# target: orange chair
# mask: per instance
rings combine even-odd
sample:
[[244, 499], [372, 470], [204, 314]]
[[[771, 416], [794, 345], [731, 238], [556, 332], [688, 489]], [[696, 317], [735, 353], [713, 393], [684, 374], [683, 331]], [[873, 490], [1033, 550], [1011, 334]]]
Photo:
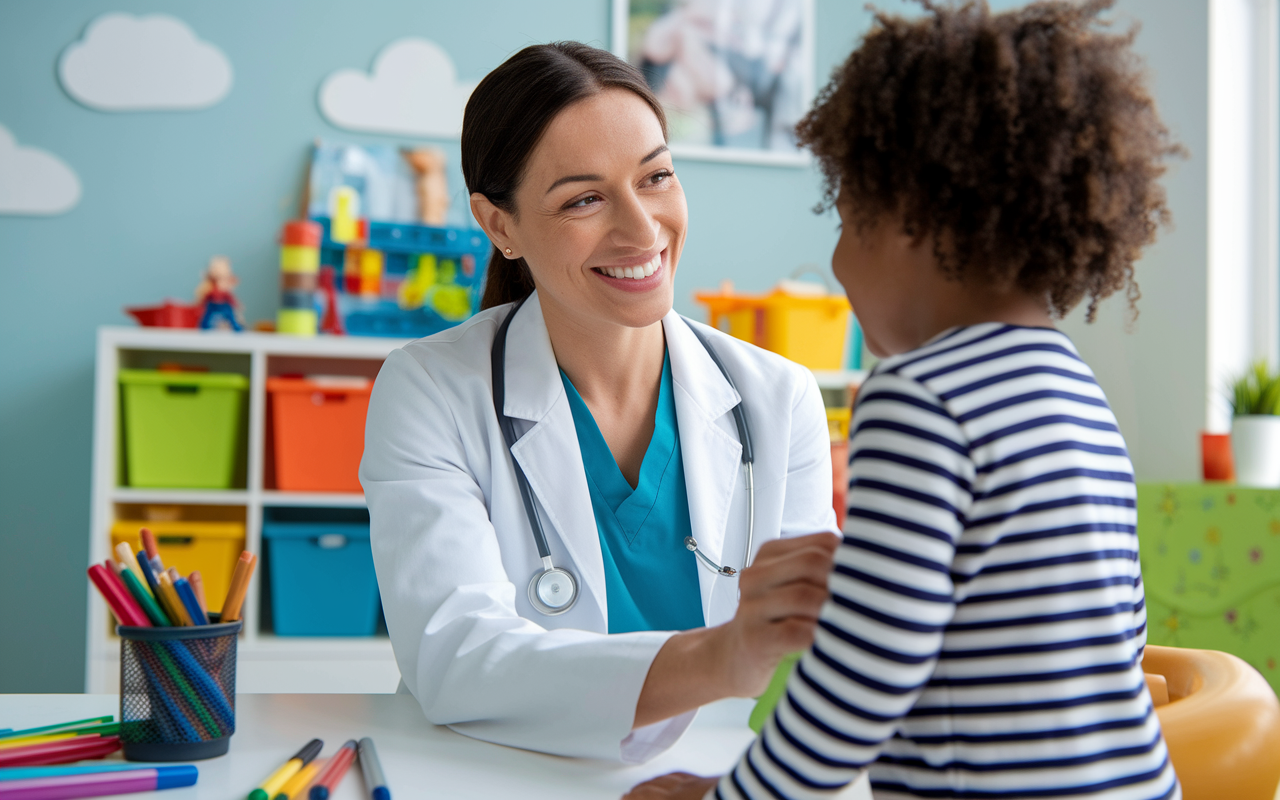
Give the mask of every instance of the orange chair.
[[1243, 660], [1225, 652], [1147, 645], [1143, 665], [1172, 762], [1180, 780], [1185, 800], [1280, 800], [1280, 702], [1266, 680]]

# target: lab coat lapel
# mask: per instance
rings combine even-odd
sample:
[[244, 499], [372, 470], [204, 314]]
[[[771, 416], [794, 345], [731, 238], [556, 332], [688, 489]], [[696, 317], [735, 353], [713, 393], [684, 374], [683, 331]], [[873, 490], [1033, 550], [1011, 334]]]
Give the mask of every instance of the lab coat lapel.
[[[726, 557], [734, 561], [729, 566], [740, 568], [741, 550], [745, 543], [745, 521], [742, 543], [725, 548], [726, 529], [735, 488], [740, 480], [742, 447], [735, 435], [731, 419], [726, 426], [723, 420], [741, 400], [682, 317], [672, 311], [663, 320], [671, 366], [682, 456], [692, 531], [701, 551], [716, 563], [723, 564]], [[704, 617], [708, 625], [714, 624], [710, 616], [713, 594], [727, 584], [736, 590], [735, 579], [720, 577], [701, 564], [698, 568]]]
[[[536, 293], [520, 309], [509, 327], [507, 339], [505, 412], [510, 418], [527, 420], [533, 423], [519, 438], [511, 451], [523, 470], [536, 497], [549, 540], [557, 534], [573, 562], [573, 570], [597, 603], [603, 619], [608, 620], [604, 567], [593, 510], [574, 422]], [[514, 575], [518, 584], [527, 578]]]

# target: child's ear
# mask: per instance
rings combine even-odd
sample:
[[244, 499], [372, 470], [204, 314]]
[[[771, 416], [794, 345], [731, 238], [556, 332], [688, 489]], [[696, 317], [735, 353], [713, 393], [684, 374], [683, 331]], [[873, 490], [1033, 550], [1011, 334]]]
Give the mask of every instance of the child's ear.
[[518, 258], [518, 254], [514, 253], [510, 234], [513, 221], [511, 214], [493, 203], [483, 194], [477, 192], [470, 195], [470, 205], [473, 216], [484, 231], [492, 243], [506, 254], [508, 258]]

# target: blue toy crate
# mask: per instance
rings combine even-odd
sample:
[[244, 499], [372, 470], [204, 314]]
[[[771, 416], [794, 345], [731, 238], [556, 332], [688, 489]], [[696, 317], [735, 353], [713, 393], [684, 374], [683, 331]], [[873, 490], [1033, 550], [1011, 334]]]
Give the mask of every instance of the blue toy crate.
[[376, 633], [380, 611], [380, 600], [370, 545], [368, 514], [364, 509], [265, 508], [262, 536], [269, 567], [268, 575], [272, 625], [276, 634], [283, 636], [372, 636]]
[[[321, 264], [333, 267], [339, 288], [338, 309], [347, 332], [353, 335], [409, 337], [423, 337], [451, 327], [466, 319], [478, 310], [491, 245], [481, 230], [371, 221], [367, 223], [367, 241], [351, 244], [362, 250], [378, 250], [383, 256], [382, 274], [383, 290], [377, 297], [364, 297], [344, 290], [349, 281], [345, 271], [348, 244], [334, 242], [330, 237], [330, 218], [312, 217], [322, 227]], [[413, 275], [420, 257], [435, 256], [440, 279], [431, 281], [426, 300], [405, 303], [397, 288]], [[445, 304], [433, 302], [433, 296], [448, 300]]]

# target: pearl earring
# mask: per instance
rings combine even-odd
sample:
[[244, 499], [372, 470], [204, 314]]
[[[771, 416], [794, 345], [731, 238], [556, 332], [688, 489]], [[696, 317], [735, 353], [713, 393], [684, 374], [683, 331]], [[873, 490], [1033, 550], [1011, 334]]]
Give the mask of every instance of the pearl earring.
[[505, 251], [506, 255], [511, 256], [512, 252], [511, 248], [506, 248]]

